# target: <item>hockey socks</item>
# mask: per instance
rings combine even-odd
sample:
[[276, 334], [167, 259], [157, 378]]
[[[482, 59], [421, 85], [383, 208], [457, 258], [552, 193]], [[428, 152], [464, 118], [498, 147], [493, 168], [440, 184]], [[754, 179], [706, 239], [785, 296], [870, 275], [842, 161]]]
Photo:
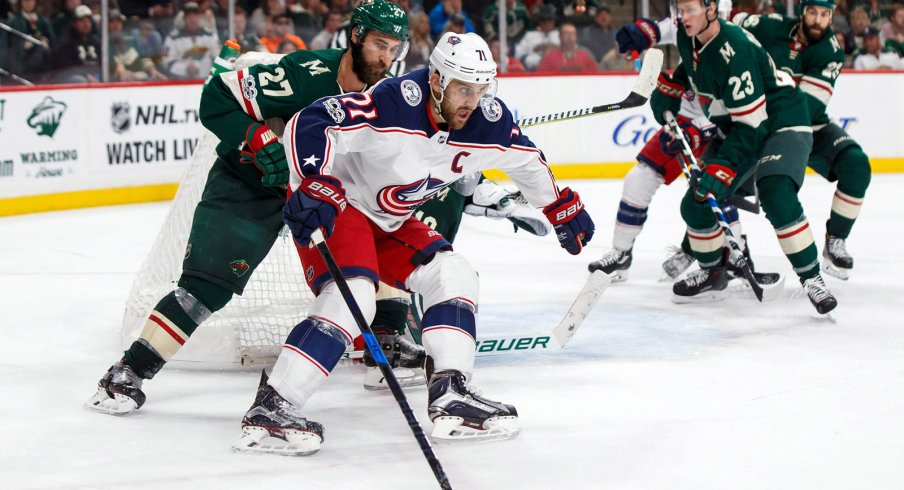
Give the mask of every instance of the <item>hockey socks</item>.
[[347, 347], [352, 341], [352, 336], [339, 326], [323, 319], [307, 318], [293, 328], [286, 340], [270, 376], [269, 383], [284, 397], [300, 409], [334, 368], [343, 355]]
[[476, 330], [475, 306], [461, 297], [432, 306], [424, 313], [422, 342], [432, 360], [435, 371], [450, 370], [457, 370], [470, 378], [474, 363]]

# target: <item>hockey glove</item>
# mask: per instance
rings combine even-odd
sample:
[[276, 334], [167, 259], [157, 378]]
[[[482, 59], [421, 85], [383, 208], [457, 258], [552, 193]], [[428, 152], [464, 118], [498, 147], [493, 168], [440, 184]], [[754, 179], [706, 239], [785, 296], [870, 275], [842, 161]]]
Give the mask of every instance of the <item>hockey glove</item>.
[[[684, 138], [688, 143], [692, 152], [695, 152], [709, 142], [716, 133], [716, 125], [709, 125], [703, 129], [698, 128], [694, 123], [689, 121], [680, 125]], [[666, 155], [675, 156], [683, 150], [683, 143], [678, 139], [673, 137], [670, 131], [662, 131], [659, 136], [659, 139], [662, 150]]]
[[539, 210], [530, 205], [520, 191], [510, 191], [489, 180], [485, 180], [476, 186], [471, 196], [470, 203], [466, 204], [464, 211], [467, 215], [482, 216], [494, 219], [507, 218], [514, 226], [515, 233], [521, 228], [537, 236], [546, 236], [552, 229]]
[[712, 193], [717, 202], [721, 202], [725, 197], [736, 175], [735, 171], [728, 166], [717, 164], [706, 164], [702, 175], [695, 190], [695, 199], [699, 201], [705, 201], [708, 193]]
[[631, 51], [635, 51], [642, 52], [658, 42], [661, 36], [659, 28], [656, 22], [650, 19], [642, 18], [636, 21], [632, 24], [628, 24], [620, 28], [616, 33], [615, 37], [619, 48], [619, 52], [624, 53]]
[[240, 162], [244, 164], [253, 164], [263, 175], [261, 181], [263, 186], [270, 187], [287, 186], [289, 179], [288, 165], [284, 148], [275, 135], [267, 126], [259, 123], [252, 123], [246, 131], [246, 146], [241, 152]]
[[330, 237], [333, 231], [335, 217], [345, 209], [347, 204], [345, 193], [340, 181], [334, 177], [326, 175], [313, 175], [303, 179], [301, 184], [289, 198], [284, 207], [284, 221], [290, 229], [296, 242], [301, 246], [306, 246], [310, 243], [312, 234], [317, 228], [322, 228], [325, 237]]
[[561, 246], [573, 255], [579, 254], [583, 246], [589, 243], [594, 233], [594, 223], [584, 208], [579, 196], [569, 188], [562, 189], [557, 200], [543, 208], [543, 212], [553, 226]]

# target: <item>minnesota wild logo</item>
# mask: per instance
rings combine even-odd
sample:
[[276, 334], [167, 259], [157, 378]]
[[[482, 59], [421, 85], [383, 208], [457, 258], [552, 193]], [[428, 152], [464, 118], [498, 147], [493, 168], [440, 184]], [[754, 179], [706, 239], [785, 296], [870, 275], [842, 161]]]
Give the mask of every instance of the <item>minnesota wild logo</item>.
[[249, 264], [243, 259], [230, 262], [230, 267], [232, 271], [237, 277], [241, 277], [247, 273], [250, 269]]
[[54, 135], [66, 110], [67, 106], [64, 102], [54, 100], [48, 95], [34, 108], [27, 120], [28, 126], [36, 130], [39, 136], [43, 135], [53, 138]]

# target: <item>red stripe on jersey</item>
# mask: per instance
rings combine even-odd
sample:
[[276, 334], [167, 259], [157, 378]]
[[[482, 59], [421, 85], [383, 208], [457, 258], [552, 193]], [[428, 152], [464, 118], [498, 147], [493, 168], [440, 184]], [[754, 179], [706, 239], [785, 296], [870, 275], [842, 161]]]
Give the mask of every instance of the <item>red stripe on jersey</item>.
[[728, 111], [731, 116], [743, 116], [754, 112], [760, 108], [762, 106], [766, 104], [765, 96], [764, 98], [763, 96], [763, 100], [758, 104], [752, 108], [742, 112], [736, 112]]
[[297, 348], [293, 346], [289, 345], [283, 345], [283, 347], [292, 351], [300, 355], [309, 361], [322, 372], [325, 376], [329, 376], [329, 372], [319, 363], [311, 357], [304, 352]]
[[245, 73], [245, 69], [240, 71], [236, 71], [236, 75], [238, 80], [238, 87], [242, 93], [244, 108], [247, 114], [257, 119], [259, 118], [255, 113], [253, 106], [250, 100], [246, 98], [245, 91], [241, 89], [243, 86], [242, 81], [245, 77], [242, 75]]
[[796, 229], [784, 234], [778, 235], [778, 239], [783, 239], [788, 238], [800, 233], [806, 229], [808, 228], [809, 224], [808, 223], [804, 223]]
[[822, 89], [826, 91], [831, 95], [833, 92], [831, 85], [817, 82], [810, 79], [801, 79], [801, 83], [808, 83], [814, 86]]
[[185, 340], [173, 330], [162, 320], [153, 314], [149, 316], [149, 319], [155, 323], [174, 339], [179, 345], [184, 345]]

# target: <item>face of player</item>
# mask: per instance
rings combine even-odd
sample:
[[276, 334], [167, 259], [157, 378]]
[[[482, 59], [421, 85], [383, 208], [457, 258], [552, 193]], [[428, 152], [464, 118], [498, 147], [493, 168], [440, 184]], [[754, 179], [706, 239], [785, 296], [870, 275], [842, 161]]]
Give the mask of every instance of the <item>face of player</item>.
[[710, 25], [710, 21], [716, 16], [711, 15], [710, 9], [703, 6], [702, 0], [686, 0], [677, 2], [677, 14], [683, 24], [688, 35], [693, 37], [699, 35]]
[[826, 31], [831, 24], [833, 13], [831, 9], [823, 7], [813, 6], [807, 6], [804, 10], [801, 27], [806, 38], [812, 43], [818, 42], [824, 36]]
[[392, 62], [401, 52], [403, 48], [402, 42], [398, 39], [376, 31], [368, 31], [364, 37], [364, 42], [352, 43], [353, 69], [358, 78], [368, 85], [372, 85], [384, 78]]
[[[482, 97], [486, 94], [491, 84], [475, 84], [453, 79], [446, 86], [441, 107], [440, 114], [452, 130], [457, 130], [464, 127], [473, 112], [478, 106]], [[438, 77], [434, 77], [434, 89], [438, 89], [439, 85]]]

